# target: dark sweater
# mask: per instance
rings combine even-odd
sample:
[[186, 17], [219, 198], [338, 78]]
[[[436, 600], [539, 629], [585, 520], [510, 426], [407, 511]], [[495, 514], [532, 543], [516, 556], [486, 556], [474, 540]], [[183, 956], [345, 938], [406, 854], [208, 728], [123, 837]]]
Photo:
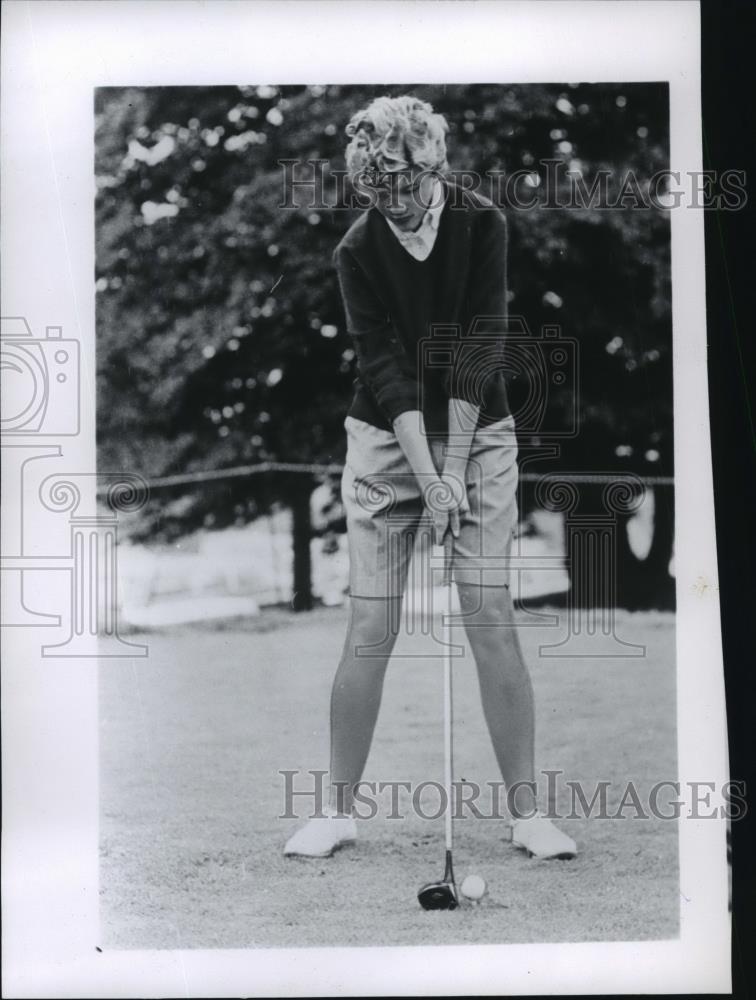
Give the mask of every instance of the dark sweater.
[[377, 209], [369, 209], [346, 232], [333, 254], [343, 298], [348, 330], [354, 343], [359, 373], [349, 415], [379, 427], [391, 429], [393, 420], [404, 411], [422, 409], [429, 434], [446, 434], [449, 397], [460, 398], [481, 406], [480, 423], [489, 423], [509, 414], [503, 371], [503, 350], [507, 311], [506, 259], [508, 230], [503, 214], [487, 200], [444, 180], [446, 199], [433, 249], [425, 261], [417, 261], [401, 245]]

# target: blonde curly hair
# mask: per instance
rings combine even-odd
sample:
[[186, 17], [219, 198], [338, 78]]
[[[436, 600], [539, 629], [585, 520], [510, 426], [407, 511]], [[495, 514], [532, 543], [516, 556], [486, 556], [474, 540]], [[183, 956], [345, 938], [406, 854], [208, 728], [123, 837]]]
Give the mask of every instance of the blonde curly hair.
[[448, 170], [445, 135], [448, 131], [448, 124], [442, 115], [434, 112], [430, 104], [410, 95], [376, 98], [365, 108], [353, 115], [345, 129], [346, 134], [350, 139], [345, 156], [348, 173], [353, 178], [371, 168], [384, 172], [391, 172], [416, 166], [426, 170], [441, 172]]

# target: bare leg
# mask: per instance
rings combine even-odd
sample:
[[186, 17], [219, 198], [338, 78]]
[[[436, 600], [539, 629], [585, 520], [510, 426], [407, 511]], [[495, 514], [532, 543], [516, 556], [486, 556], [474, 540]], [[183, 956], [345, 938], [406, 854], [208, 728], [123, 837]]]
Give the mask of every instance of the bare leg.
[[517, 783], [534, 782], [534, 706], [532, 684], [522, 653], [515, 625], [511, 595], [506, 587], [459, 584], [460, 608], [465, 615], [466, 632], [476, 663], [485, 718], [503, 779], [509, 792], [516, 785], [515, 795], [508, 795], [508, 804], [513, 817], [530, 816], [535, 808], [534, 784], [530, 787]]
[[370, 748], [380, 705], [386, 668], [398, 633], [401, 610], [401, 598], [353, 598], [350, 602], [350, 616], [344, 647], [333, 685], [331, 697], [331, 807], [342, 813], [351, 812], [353, 786], [361, 779]]

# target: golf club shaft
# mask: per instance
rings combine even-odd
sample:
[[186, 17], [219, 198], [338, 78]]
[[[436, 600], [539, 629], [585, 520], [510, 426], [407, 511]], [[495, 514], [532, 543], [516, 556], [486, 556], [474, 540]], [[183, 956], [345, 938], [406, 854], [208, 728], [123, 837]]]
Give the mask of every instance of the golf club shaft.
[[452, 586], [451, 573], [451, 563], [453, 547], [453, 538], [449, 530], [444, 546], [444, 578], [445, 606], [442, 611], [442, 639], [444, 646], [443, 682], [444, 686], [444, 735], [445, 783], [447, 807], [445, 813], [445, 835], [446, 849], [450, 857], [453, 845], [452, 813], [453, 809], [453, 715], [451, 637]]

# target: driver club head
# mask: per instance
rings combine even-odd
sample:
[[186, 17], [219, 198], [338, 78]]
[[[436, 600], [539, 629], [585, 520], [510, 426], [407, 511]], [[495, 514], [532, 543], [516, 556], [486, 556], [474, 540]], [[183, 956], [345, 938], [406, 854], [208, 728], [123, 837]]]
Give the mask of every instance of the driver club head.
[[455, 910], [459, 905], [456, 887], [453, 882], [441, 881], [427, 884], [418, 891], [418, 899], [423, 909], [428, 910]]

